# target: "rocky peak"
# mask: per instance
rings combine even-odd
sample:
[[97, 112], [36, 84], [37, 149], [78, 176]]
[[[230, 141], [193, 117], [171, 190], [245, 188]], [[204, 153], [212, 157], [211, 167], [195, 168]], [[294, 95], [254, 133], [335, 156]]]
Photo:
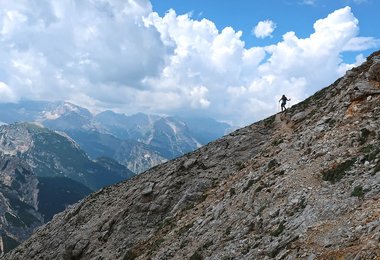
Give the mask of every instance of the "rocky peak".
[[18, 153], [23, 153], [29, 150], [32, 145], [32, 138], [24, 124], [17, 124], [9, 126], [6, 125], [0, 126], [0, 138], [1, 150], [3, 154], [7, 154], [14, 155]]
[[155, 167], [133, 179], [100, 190], [57, 216], [14, 251], [6, 255], [7, 259], [270, 259], [377, 259], [380, 255], [380, 112], [380, 83], [379, 79], [380, 51], [370, 56], [363, 65], [350, 71], [336, 82], [288, 110], [236, 131], [191, 153]]

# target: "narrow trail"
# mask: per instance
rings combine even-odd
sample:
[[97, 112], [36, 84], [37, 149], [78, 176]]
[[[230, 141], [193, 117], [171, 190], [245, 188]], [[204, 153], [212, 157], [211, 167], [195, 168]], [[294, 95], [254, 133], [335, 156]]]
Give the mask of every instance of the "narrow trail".
[[282, 133], [288, 135], [288, 136], [292, 134], [293, 134], [292, 123], [290, 117], [284, 112], [280, 112], [276, 114], [275, 119], [275, 123], [276, 127], [280, 128]]

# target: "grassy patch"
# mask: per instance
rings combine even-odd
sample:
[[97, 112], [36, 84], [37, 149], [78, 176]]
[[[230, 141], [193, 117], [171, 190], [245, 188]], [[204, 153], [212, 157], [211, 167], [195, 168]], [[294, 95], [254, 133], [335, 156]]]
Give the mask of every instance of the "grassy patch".
[[361, 149], [361, 151], [365, 154], [364, 159], [365, 161], [369, 161], [369, 162], [374, 160], [378, 158], [380, 154], [380, 149], [374, 145], [372, 144], [369, 145]]
[[370, 154], [374, 156], [373, 158], [367, 158], [370, 160], [375, 159], [375, 158], [379, 151], [377, 150], [378, 148], [372, 144], [370, 144], [366, 146], [362, 148], [361, 147], [361, 152], [366, 153], [364, 154], [368, 155]]
[[330, 169], [322, 173], [322, 179], [326, 181], [330, 181], [331, 183], [335, 183], [339, 181], [343, 178], [347, 171], [349, 171], [355, 162], [357, 158], [353, 158], [333, 167]]
[[362, 187], [363, 186], [358, 186], [354, 187], [354, 189], [351, 194], [351, 196], [362, 198], [364, 195], [364, 191]]
[[360, 136], [358, 140], [360, 145], [362, 145], [367, 142], [368, 138], [371, 134], [375, 134], [373, 132], [365, 128], [362, 128], [360, 131]]
[[243, 162], [239, 161], [234, 164], [237, 166], [238, 170], [241, 170], [245, 168], [245, 164]]

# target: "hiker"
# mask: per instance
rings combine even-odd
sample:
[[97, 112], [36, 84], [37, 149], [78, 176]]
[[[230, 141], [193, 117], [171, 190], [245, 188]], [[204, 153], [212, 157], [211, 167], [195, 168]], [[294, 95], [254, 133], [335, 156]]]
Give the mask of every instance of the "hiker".
[[286, 111], [286, 107], [285, 106], [287, 101], [289, 101], [292, 99], [288, 99], [285, 95], [282, 95], [281, 99], [280, 98], [279, 102], [281, 101], [281, 112]]

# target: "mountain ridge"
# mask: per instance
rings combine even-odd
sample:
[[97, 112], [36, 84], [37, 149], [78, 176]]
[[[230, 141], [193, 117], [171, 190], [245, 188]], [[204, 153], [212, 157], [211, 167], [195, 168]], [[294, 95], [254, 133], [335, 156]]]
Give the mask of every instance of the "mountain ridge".
[[38, 124], [21, 123], [0, 126], [0, 256], [30, 236], [35, 228], [50, 220], [54, 214], [64, 210], [68, 205], [76, 202], [99, 188], [124, 180], [134, 175], [124, 166], [109, 158], [100, 158], [95, 161], [91, 160], [79, 147], [74, 141], [65, 134], [52, 131]]
[[376, 52], [367, 58], [364, 64], [348, 72], [330, 86], [319, 91], [309, 98], [287, 110], [236, 131], [183, 156], [157, 166], [127, 181], [100, 190], [55, 217], [18, 248], [7, 255], [5, 259], [37, 258], [60, 259], [227, 259], [340, 259], [378, 259], [380, 255], [380, 129], [380, 52]]
[[[150, 115], [139, 113], [129, 116], [108, 110], [102, 112], [95, 115], [86, 109], [68, 102], [58, 101], [54, 102], [42, 101], [23, 101], [18, 104], [0, 104], [0, 120], [10, 124], [16, 121], [27, 122], [34, 122], [54, 130], [65, 133], [78, 143], [85, 152], [93, 159], [104, 156], [117, 160], [136, 173], [140, 173], [153, 166], [193, 150], [206, 143], [223, 135], [229, 130], [230, 126], [211, 119], [203, 119], [202, 124], [206, 123], [209, 127], [208, 132], [198, 131], [201, 123], [196, 120], [188, 120], [187, 123], [177, 117]], [[135, 158], [149, 158], [140, 160], [136, 162]], [[203, 140], [200, 143], [197, 139]]]
[[52, 177], [57, 176], [64, 177], [68, 177], [83, 184], [93, 190], [96, 190], [103, 186], [123, 180], [134, 174], [125, 168], [121, 173], [114, 173], [109, 171], [89, 158], [74, 141], [66, 136], [34, 123], [18, 123], [16, 124], [0, 126], [0, 151], [5, 154], [17, 155], [31, 165], [37, 176], [42, 177]]

